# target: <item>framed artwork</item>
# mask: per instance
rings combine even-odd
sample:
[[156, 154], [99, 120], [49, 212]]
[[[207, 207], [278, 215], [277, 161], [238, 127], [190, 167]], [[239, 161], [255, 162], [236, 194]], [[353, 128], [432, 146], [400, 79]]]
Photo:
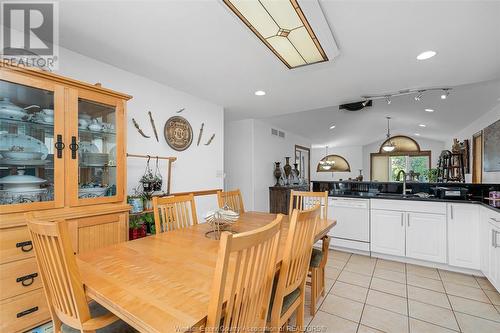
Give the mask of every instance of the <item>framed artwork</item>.
[[500, 171], [500, 120], [497, 120], [496, 122], [487, 127], [483, 131], [483, 140], [484, 144], [483, 151], [483, 162], [484, 172], [491, 172]]

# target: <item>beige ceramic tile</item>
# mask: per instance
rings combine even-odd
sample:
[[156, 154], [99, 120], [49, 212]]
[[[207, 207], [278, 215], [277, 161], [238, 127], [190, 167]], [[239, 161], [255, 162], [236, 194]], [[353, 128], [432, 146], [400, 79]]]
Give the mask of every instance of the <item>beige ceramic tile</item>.
[[471, 287], [480, 288], [479, 284], [473, 276], [444, 270], [439, 270], [439, 273], [443, 281], [448, 281], [453, 283], [465, 285]]
[[405, 264], [400, 262], [378, 259], [377, 261], [376, 268], [378, 268], [397, 272], [404, 273], [405, 273]]
[[476, 316], [486, 319], [492, 320], [500, 322], [500, 315], [497, 311], [493, 305], [485, 303], [475, 301], [451, 295], [449, 297], [453, 310], [456, 311]]
[[354, 263], [370, 263], [374, 265], [376, 264], [377, 259], [366, 255], [352, 254], [352, 255], [349, 260], [349, 262]]
[[368, 287], [370, 283], [371, 277], [366, 275], [351, 272], [344, 270], [340, 275], [337, 280], [344, 282], [356, 285], [363, 287]]
[[500, 306], [494, 305], [498, 312], [500, 313]]
[[335, 268], [327, 266], [325, 266], [325, 277], [328, 279], [336, 280], [340, 274], [342, 270], [340, 269]]
[[427, 289], [433, 290], [435, 291], [444, 293], [445, 291], [443, 287], [442, 281], [433, 279], [415, 275], [408, 274], [407, 277], [407, 284], [410, 285]]
[[433, 279], [438, 280], [440, 280], [440, 277], [437, 270], [438, 269], [427, 267], [420, 266], [416, 265], [408, 264], [406, 265], [407, 269], [407, 273], [410, 275], [414, 275]]
[[442, 281], [445, 287], [446, 293], [451, 295], [463, 297], [482, 302], [490, 303], [490, 301], [483, 290], [481, 289], [466, 286], [445, 281]]
[[456, 312], [456, 317], [461, 329], [462, 333], [496, 333], [500, 332], [500, 323], [472, 316], [458, 312]]
[[376, 277], [396, 282], [405, 284], [406, 282], [406, 274], [404, 273], [383, 269], [381, 268], [377, 265], [373, 274]]
[[446, 328], [435, 325], [412, 318], [410, 318], [410, 333], [452, 333], [457, 331], [450, 330]]
[[330, 294], [347, 298], [360, 302], [364, 303], [365, 302], [368, 290], [367, 288], [362, 287], [346, 283], [339, 281], [337, 281], [334, 285], [332, 289], [330, 290]]
[[359, 302], [358, 302], [331, 294], [329, 294], [325, 299], [321, 306], [320, 310], [355, 322], [359, 322], [363, 308], [364, 304]]
[[344, 270], [370, 276], [373, 274], [374, 268], [374, 264], [366, 263], [353, 263], [350, 260], [344, 268]]
[[420, 302], [438, 306], [446, 308], [451, 309], [451, 307], [449, 303], [448, 298], [446, 294], [437, 292], [430, 290], [408, 285], [408, 298], [411, 299], [416, 300]]
[[351, 257], [351, 253], [334, 250], [330, 251], [328, 260], [338, 260], [343, 262], [347, 262], [350, 258]]
[[348, 320], [341, 318], [337, 316], [320, 311], [319, 310], [314, 318], [310, 323], [308, 329], [309, 332], [340, 333], [356, 333], [357, 328], [358, 324]]
[[497, 291], [493, 291], [485, 290], [484, 291], [490, 300], [494, 305], [496, 305], [500, 306], [500, 295]]
[[392, 294], [398, 296], [402, 297], [406, 297], [406, 285], [391, 281], [382, 279], [375, 277], [373, 277], [370, 287], [370, 289], [374, 289], [375, 290]]
[[434, 324], [454, 330], [459, 330], [453, 311], [439, 307], [423, 303], [418, 302], [413, 300], [409, 300], [409, 311], [410, 317], [418, 319]]
[[389, 333], [403, 333], [408, 332], [408, 317], [389, 311], [368, 305], [366, 304], [362, 315], [361, 324]]
[[333, 260], [329, 258], [327, 261], [326, 266], [327, 267], [336, 268], [342, 270], [345, 266], [348, 263], [338, 260]]
[[487, 290], [495, 291], [496, 290], [494, 286], [490, 283], [488, 279], [484, 277], [475, 277], [476, 280], [482, 289]]
[[397, 296], [381, 292], [374, 290], [369, 290], [367, 299], [366, 304], [378, 307], [398, 313], [404, 315], [408, 315], [407, 306], [407, 299]]
[[377, 330], [373, 328], [364, 325], [360, 325], [358, 329], [357, 333], [383, 333], [383, 331]]

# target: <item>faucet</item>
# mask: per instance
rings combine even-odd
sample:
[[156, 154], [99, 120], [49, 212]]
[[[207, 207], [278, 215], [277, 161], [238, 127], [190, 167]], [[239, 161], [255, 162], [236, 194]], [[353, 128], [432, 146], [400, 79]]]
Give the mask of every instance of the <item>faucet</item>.
[[406, 187], [406, 172], [403, 170], [401, 170], [397, 173], [396, 180], [399, 181], [401, 180], [401, 172], [403, 175], [403, 193], [402, 191], [403, 196], [406, 195], [407, 190]]

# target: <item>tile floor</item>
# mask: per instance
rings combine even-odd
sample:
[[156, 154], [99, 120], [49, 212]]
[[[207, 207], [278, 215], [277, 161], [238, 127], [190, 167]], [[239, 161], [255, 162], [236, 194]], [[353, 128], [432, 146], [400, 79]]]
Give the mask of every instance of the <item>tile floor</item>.
[[318, 303], [319, 310], [313, 318], [309, 314], [309, 297], [306, 297], [306, 321], [308, 332], [363, 333], [375, 332], [418, 333], [450, 332], [479, 333], [500, 333], [500, 295], [485, 278], [436, 269], [384, 260], [338, 251], [331, 251], [326, 269], [327, 289], [325, 296]]

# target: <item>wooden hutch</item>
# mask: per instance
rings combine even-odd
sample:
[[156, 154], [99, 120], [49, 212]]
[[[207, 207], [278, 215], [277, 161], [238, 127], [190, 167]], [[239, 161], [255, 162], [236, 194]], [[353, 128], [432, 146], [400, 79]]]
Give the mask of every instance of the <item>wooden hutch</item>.
[[75, 254], [123, 241], [128, 239], [128, 217], [129, 207], [126, 202], [126, 103], [131, 96], [103, 88], [98, 84], [92, 85], [43, 71], [0, 64], [0, 162], [0, 332], [22, 332], [49, 321], [50, 317], [30, 238], [23, 213], [34, 211], [39, 218], [52, 220], [67, 219]]

